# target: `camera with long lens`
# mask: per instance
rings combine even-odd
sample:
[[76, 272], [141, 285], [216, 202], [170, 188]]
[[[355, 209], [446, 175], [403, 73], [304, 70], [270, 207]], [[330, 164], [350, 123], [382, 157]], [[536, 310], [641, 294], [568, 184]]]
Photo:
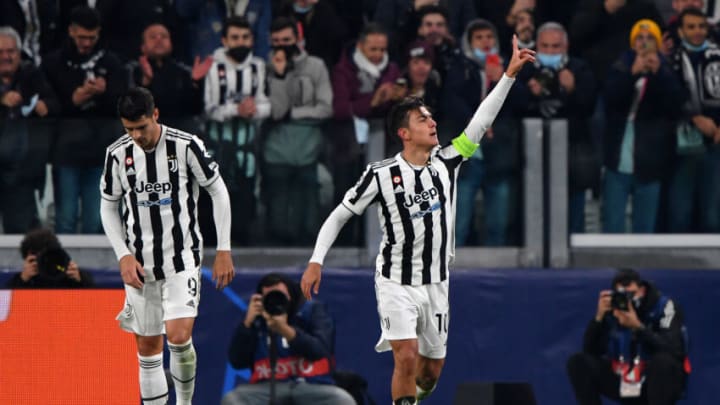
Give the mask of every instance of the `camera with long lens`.
[[37, 257], [37, 262], [39, 273], [39, 275], [48, 280], [59, 280], [65, 278], [67, 269], [68, 269], [71, 258], [65, 250], [59, 247], [54, 247], [42, 251]]
[[288, 312], [290, 304], [288, 297], [284, 293], [280, 291], [275, 290], [267, 293], [263, 298], [263, 302], [262, 302], [264, 310], [270, 315], [275, 316], [285, 314]]
[[628, 311], [629, 307], [632, 303], [633, 293], [619, 290], [612, 291], [611, 300], [611, 308], [620, 310], [624, 311]]

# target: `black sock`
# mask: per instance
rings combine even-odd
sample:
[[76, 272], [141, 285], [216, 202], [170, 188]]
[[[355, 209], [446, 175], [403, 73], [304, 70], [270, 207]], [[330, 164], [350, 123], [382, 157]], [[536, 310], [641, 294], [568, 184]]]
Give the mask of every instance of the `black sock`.
[[416, 404], [416, 398], [413, 396], [405, 396], [407, 397], [402, 397], [397, 399], [394, 401], [394, 405], [411, 405]]

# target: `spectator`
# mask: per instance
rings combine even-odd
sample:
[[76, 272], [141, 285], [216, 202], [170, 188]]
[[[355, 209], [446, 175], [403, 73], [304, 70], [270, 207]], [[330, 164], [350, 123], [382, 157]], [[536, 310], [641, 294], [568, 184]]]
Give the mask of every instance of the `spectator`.
[[462, 53], [456, 43], [455, 38], [450, 32], [448, 28], [448, 17], [447, 10], [438, 6], [425, 6], [419, 10], [419, 25], [417, 25], [417, 36], [432, 44], [434, 47], [435, 58], [434, 65], [440, 74], [443, 81], [445, 81], [448, 71], [452, 65], [462, 59]]
[[23, 259], [23, 267], [21, 272], [14, 275], [6, 284], [6, 288], [85, 288], [95, 286], [91, 275], [87, 272], [80, 270], [76, 262], [74, 262], [62, 247], [57, 237], [49, 228], [37, 228], [26, 233], [20, 245], [20, 252]]
[[[38, 185], [30, 175], [40, 166], [43, 174], [48, 155], [40, 153], [36, 155], [30, 152], [29, 140], [32, 132], [37, 132], [38, 127], [32, 127], [35, 120], [59, 114], [60, 106], [55, 94], [40, 70], [30, 62], [21, 60], [20, 37], [12, 27], [0, 27], [0, 188], [0, 192], [3, 196], [0, 205], [3, 221], [3, 232], [10, 234], [22, 234], [38, 224], [38, 215], [35, 202], [34, 192]], [[44, 145], [49, 145], [49, 139], [42, 139]]]
[[297, 26], [292, 19], [280, 17], [272, 23], [271, 36], [273, 51], [268, 77], [272, 119], [263, 147], [265, 200], [267, 205], [267, 223], [273, 243], [303, 245], [312, 243], [312, 237], [319, 227], [319, 204], [318, 161], [323, 142], [321, 123], [332, 116], [333, 94], [327, 69], [321, 59], [310, 55], [297, 44]]
[[248, 244], [250, 232], [250, 223], [255, 216], [256, 206], [255, 196], [257, 163], [254, 147], [260, 121], [270, 116], [271, 106], [265, 90], [265, 61], [252, 53], [253, 37], [248, 21], [243, 17], [230, 17], [225, 20], [223, 30], [222, 47], [217, 49], [213, 56], [214, 62], [205, 80], [205, 108], [208, 118], [208, 149], [220, 166], [227, 185], [233, 212], [231, 234], [234, 243]]
[[[702, 10], [704, 7], [704, 0], [672, 0], [671, 5], [673, 13], [668, 20], [667, 27], [663, 35], [663, 49], [666, 55], [671, 55], [677, 46], [681, 45], [681, 39], [678, 32], [680, 25], [679, 16], [685, 9], [692, 8]], [[709, 33], [716, 34], [709, 25], [708, 27]]]
[[217, 44], [221, 42], [221, 29], [226, 18], [232, 16], [244, 16], [250, 25], [253, 36], [253, 54], [263, 59], [268, 57], [270, 49], [269, 31], [272, 18], [271, 5], [271, 0], [249, 0], [243, 1], [221, 0], [175, 0], [174, 4], [177, 12], [186, 28], [184, 32], [187, 39], [187, 50], [186, 62], [190, 61], [197, 57], [204, 58], [214, 52]]
[[476, 17], [476, 13], [470, 0], [387, 0], [379, 1], [375, 12], [374, 21], [380, 24], [389, 32], [391, 55], [394, 59], [399, 56], [407, 44], [415, 38], [416, 28], [420, 25], [424, 14], [421, 10], [426, 7], [439, 7], [445, 11], [445, 29], [449, 36], [459, 37], [468, 22]]
[[117, 99], [127, 86], [127, 73], [115, 54], [97, 46], [101, 28], [100, 18], [97, 11], [83, 5], [73, 9], [68, 30], [70, 39], [62, 48], [48, 55], [44, 60], [42, 68], [60, 99], [62, 120], [58, 126], [58, 132], [52, 153], [54, 196], [56, 211], [55, 232], [60, 233], [75, 233], [77, 229], [77, 219], [79, 208], [78, 198], [82, 201], [81, 233], [102, 233], [99, 211], [100, 194], [97, 185], [102, 172], [104, 150], [121, 131], [115, 119]]
[[649, 19], [661, 25], [662, 19], [654, 4], [651, 0], [609, 0], [605, 1], [589, 0], [582, 0], [578, 6], [569, 28], [571, 49], [571, 54], [581, 57], [590, 64], [595, 78], [600, 84], [604, 83], [605, 77], [608, 70], [617, 56], [626, 49], [627, 40], [634, 23], [641, 19]]
[[[258, 282], [256, 294], [251, 297], [244, 321], [235, 330], [229, 349], [229, 362], [237, 369], [251, 368], [252, 372], [249, 383], [237, 387], [223, 398], [222, 405], [262, 405], [270, 403], [290, 403], [300, 405], [326, 404], [331, 405], [354, 405], [355, 401], [345, 390], [333, 385], [334, 342], [335, 332], [334, 322], [321, 302], [305, 300], [297, 283], [277, 273], [270, 273]], [[269, 383], [271, 374], [268, 368], [277, 363], [276, 382], [276, 402], [271, 402]], [[273, 343], [277, 351], [276, 358], [272, 358]]]
[[532, 9], [524, 9], [518, 11], [515, 16], [513, 30], [518, 37], [518, 45], [520, 48], [535, 49], [536, 45], [535, 40], [535, 21], [534, 14]]
[[[673, 56], [674, 68], [683, 82], [689, 96], [685, 107], [686, 119], [678, 126], [676, 147], [677, 153], [669, 189], [669, 208], [668, 226], [670, 232], [685, 233], [697, 231], [715, 233], [720, 232], [720, 98], [715, 85], [718, 74], [710, 67], [720, 63], [720, 52], [716, 43], [709, 36], [709, 28], [707, 18], [699, 9], [687, 8], [680, 15], [678, 22], [681, 41]], [[693, 226], [693, 218], [698, 220], [698, 226]]]
[[436, 120], [440, 120], [439, 108], [440, 94], [442, 86], [439, 73], [433, 68], [434, 54], [432, 45], [419, 39], [408, 46], [406, 68], [403, 74], [404, 82], [407, 87], [406, 96], [412, 96], [421, 98], [426, 106], [433, 112]]
[[0, 26], [12, 26], [21, 37], [22, 57], [33, 62], [36, 66], [40, 65], [41, 57], [60, 45], [58, 27], [57, 15], [58, 11], [58, 5], [56, 1], [42, 0], [7, 0], [0, 3]]
[[665, 178], [672, 159], [675, 124], [682, 112], [683, 90], [670, 65], [658, 50], [661, 42], [660, 28], [651, 20], [643, 19], [634, 24], [630, 37], [631, 49], [622, 54], [609, 70], [604, 89], [607, 118], [604, 141], [605, 145], [602, 217], [604, 232], [620, 233], [625, 231], [626, 203], [632, 193], [632, 233], [651, 233], [655, 231], [660, 193], [661, 180]]
[[299, 45], [303, 47], [308, 54], [321, 58], [330, 70], [337, 63], [344, 43], [349, 39], [350, 35], [346, 25], [340, 19], [334, 5], [328, 0], [285, 0], [278, 16], [292, 17], [298, 22]]
[[582, 352], [574, 355], [568, 360], [567, 369], [577, 402], [581, 405], [600, 404], [603, 396], [625, 404], [675, 404], [680, 398], [689, 371], [683, 314], [677, 303], [662, 293], [651, 283], [642, 279], [636, 271], [626, 269], [618, 272], [612, 281], [611, 289], [600, 292], [595, 316], [586, 328]]
[[568, 55], [568, 40], [566, 31], [559, 23], [547, 22], [539, 28], [537, 38], [537, 62], [525, 68], [521, 73], [520, 81], [526, 81], [531, 95], [528, 110], [529, 115], [545, 119], [562, 118], [568, 121], [569, 148], [568, 153], [568, 182], [569, 192], [568, 217], [569, 233], [584, 232], [585, 191], [590, 188], [595, 188], [599, 185], [600, 169], [599, 156], [594, 149], [589, 130], [589, 120], [594, 108], [596, 97], [596, 85], [589, 66], [583, 60]]
[[[458, 177], [456, 239], [456, 246], [463, 246], [473, 239], [473, 217], [477, 192], [482, 188], [485, 225], [480, 241], [486, 246], [504, 246], [512, 240], [510, 231], [514, 226], [517, 215], [516, 185], [520, 163], [520, 115], [530, 98], [525, 83], [518, 80], [510, 91], [504, 104], [492, 126], [481, 140], [480, 146], [461, 169]], [[453, 65], [444, 84], [442, 100], [446, 132], [440, 132], [441, 140], [463, 132], [462, 124], [471, 118], [477, 106], [490, 92], [502, 77], [504, 68], [497, 45], [497, 34], [493, 25], [488, 20], [476, 19], [469, 24], [462, 39], [463, 58]]]
[[163, 24], [158, 23], [149, 25], [143, 32], [142, 36], [141, 51], [142, 55], [137, 60], [129, 64], [133, 86], [145, 86], [152, 94], [157, 106], [163, 113], [162, 119], [163, 123], [190, 133], [197, 133], [198, 129], [192, 120], [193, 116], [201, 115], [203, 109], [202, 90], [202, 80], [212, 64], [212, 58], [207, 58], [201, 63], [197, 59], [192, 69], [172, 58], [173, 44], [170, 33]]

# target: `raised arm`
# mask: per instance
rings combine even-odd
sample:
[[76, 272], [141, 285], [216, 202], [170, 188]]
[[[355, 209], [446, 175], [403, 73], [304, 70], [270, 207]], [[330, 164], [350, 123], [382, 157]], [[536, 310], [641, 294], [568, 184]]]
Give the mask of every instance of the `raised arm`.
[[502, 78], [484, 100], [483, 100], [465, 129], [465, 134], [473, 143], [478, 144], [486, 130], [489, 128], [499, 112], [511, 87], [514, 82], [516, 76], [520, 71], [526, 62], [535, 62], [535, 52], [529, 49], [519, 49], [517, 43], [517, 37], [515, 34], [512, 41], [513, 47], [513, 51], [511, 59]]

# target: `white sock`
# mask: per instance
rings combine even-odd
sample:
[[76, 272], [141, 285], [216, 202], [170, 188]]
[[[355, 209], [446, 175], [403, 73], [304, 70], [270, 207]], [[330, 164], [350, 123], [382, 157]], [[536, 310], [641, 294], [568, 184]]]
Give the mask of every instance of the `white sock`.
[[168, 388], [163, 366], [163, 352], [150, 356], [142, 356], [138, 354], [139, 368], [139, 375], [140, 391], [142, 399], [144, 405], [163, 405], [167, 403], [168, 395]]
[[170, 370], [173, 380], [175, 389], [177, 405], [191, 405], [194, 390], [196, 367], [196, 353], [192, 343], [192, 338], [183, 344], [177, 345], [168, 342], [168, 346], [170, 353]]

